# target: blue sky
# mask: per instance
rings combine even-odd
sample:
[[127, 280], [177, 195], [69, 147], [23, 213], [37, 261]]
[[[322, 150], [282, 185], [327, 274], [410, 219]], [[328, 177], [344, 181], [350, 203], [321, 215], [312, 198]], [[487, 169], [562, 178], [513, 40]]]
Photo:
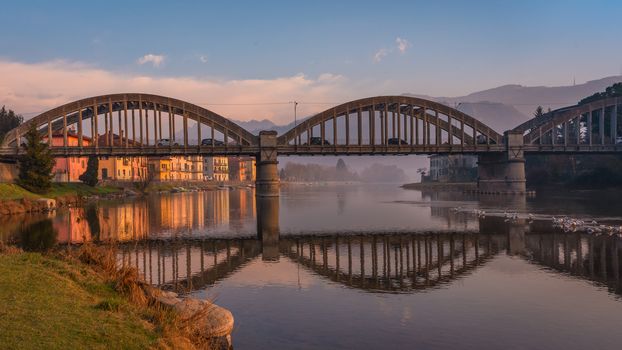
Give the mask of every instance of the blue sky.
[[[261, 81], [270, 82], [305, 77], [289, 95], [285, 91], [253, 97], [254, 101], [304, 99], [342, 100], [376, 94], [397, 94], [407, 92], [434, 95], [454, 96], [509, 83], [528, 85], [569, 85], [574, 77], [579, 82], [620, 74], [622, 69], [622, 1], [334, 1], [218, 1], [15, 1], [3, 4], [3, 28], [0, 34], [0, 63], [20, 64], [21, 69], [46, 67], [63, 71], [95, 71], [115, 77], [149, 77], [155, 90], [168, 79], [222, 85], [220, 94], [207, 89], [214, 97], [193, 97], [212, 103], [231, 101], [223, 96], [227, 86], [238, 102], [247, 95], [237, 91], [235, 82]], [[6, 80], [0, 83], [0, 98], [13, 103], [22, 92], [13, 89]], [[22, 101], [24, 109], [43, 108], [56, 101]], [[39, 94], [54, 94], [58, 84], [41, 87], [34, 81]], [[59, 100], [78, 97], [79, 91], [69, 89], [59, 93]], [[290, 86], [274, 84], [263, 87], [275, 91]], [[102, 91], [116, 86], [106, 86]]]

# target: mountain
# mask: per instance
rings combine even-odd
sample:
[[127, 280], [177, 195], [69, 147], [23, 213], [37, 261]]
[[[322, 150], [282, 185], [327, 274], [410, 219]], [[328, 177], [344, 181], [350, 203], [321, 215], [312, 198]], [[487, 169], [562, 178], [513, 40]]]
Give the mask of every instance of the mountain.
[[458, 105], [457, 109], [469, 115], [474, 117], [498, 132], [501, 133], [518, 125], [524, 122], [528, 117], [519, 111], [513, 106], [496, 102], [463, 102]]
[[549, 108], [554, 109], [575, 104], [581, 99], [603, 90], [607, 87], [622, 81], [622, 75], [602, 78], [571, 86], [556, 86], [552, 87], [538, 86], [506, 85], [469, 94], [464, 96], [452, 97], [435, 97], [406, 93], [405, 96], [413, 96], [431, 100], [451, 106], [460, 106], [457, 108], [470, 115], [483, 121], [497, 131], [502, 132], [512, 128], [532, 117], [533, 112], [540, 104], [545, 110]]

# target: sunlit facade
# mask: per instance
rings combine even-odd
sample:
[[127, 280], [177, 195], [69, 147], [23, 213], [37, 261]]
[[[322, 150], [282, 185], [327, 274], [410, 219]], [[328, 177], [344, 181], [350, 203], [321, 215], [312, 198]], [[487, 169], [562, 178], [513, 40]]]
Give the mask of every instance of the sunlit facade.
[[[85, 172], [87, 167], [88, 157], [57, 157], [52, 172], [54, 176], [53, 181], [58, 182], [79, 182], [79, 176]], [[59, 131], [52, 134], [52, 146], [64, 146], [64, 134]], [[72, 131], [68, 131], [67, 136], [67, 146], [73, 147], [78, 146], [78, 135]], [[91, 142], [91, 139], [83, 136], [83, 146], [89, 146]], [[44, 136], [43, 142], [48, 142], [48, 137]]]
[[220, 182], [229, 181], [229, 159], [226, 157], [203, 157], [203, 171], [204, 179], [210, 181], [218, 181]]

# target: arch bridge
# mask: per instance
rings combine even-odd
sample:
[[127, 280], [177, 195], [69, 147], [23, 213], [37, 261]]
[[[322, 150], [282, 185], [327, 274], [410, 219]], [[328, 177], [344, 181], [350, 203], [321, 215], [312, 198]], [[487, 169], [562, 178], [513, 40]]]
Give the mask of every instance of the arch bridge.
[[97, 96], [72, 102], [42, 113], [7, 133], [0, 145], [0, 154], [5, 162], [17, 159], [22, 152], [23, 136], [31, 128], [36, 128], [46, 141], [55, 157], [114, 156], [123, 157], [136, 156], [159, 157], [181, 155], [226, 156], [244, 155], [257, 157], [258, 194], [278, 195], [277, 155], [398, 155], [421, 154], [474, 154], [479, 156], [479, 183], [481, 192], [502, 193], [525, 193], [524, 152], [594, 152], [599, 153], [622, 152], [621, 130], [622, 98], [612, 98], [557, 110], [526, 122], [502, 135], [478, 120], [455, 109], [439, 103], [419, 98], [403, 96], [379, 96], [347, 102], [312, 116], [280, 136], [273, 131], [264, 131], [254, 135], [232, 121], [212, 111], [182, 100], [152, 94], [125, 93]]

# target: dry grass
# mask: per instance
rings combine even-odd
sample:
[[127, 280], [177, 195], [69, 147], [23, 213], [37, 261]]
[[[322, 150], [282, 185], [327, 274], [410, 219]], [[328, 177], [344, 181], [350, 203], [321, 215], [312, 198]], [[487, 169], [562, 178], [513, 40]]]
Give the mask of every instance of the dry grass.
[[222, 344], [214, 344], [215, 340], [203, 337], [195, 326], [198, 320], [207, 316], [211, 305], [206, 304], [203, 308], [189, 317], [185, 318], [153, 299], [150, 299], [146, 291], [147, 285], [144, 281], [135, 267], [124, 266], [118, 267], [116, 260], [116, 246], [102, 247], [87, 243], [76, 249], [65, 251], [61, 254], [64, 259], [76, 260], [93, 268], [101, 273], [115, 286], [115, 290], [127, 297], [135, 305], [144, 309], [146, 315], [162, 336], [155, 347], [162, 349], [207, 349], [222, 348]]
[[1, 241], [0, 242], [0, 254], [10, 255], [14, 254], [18, 254], [23, 252], [22, 249], [12, 245], [8, 245]]

